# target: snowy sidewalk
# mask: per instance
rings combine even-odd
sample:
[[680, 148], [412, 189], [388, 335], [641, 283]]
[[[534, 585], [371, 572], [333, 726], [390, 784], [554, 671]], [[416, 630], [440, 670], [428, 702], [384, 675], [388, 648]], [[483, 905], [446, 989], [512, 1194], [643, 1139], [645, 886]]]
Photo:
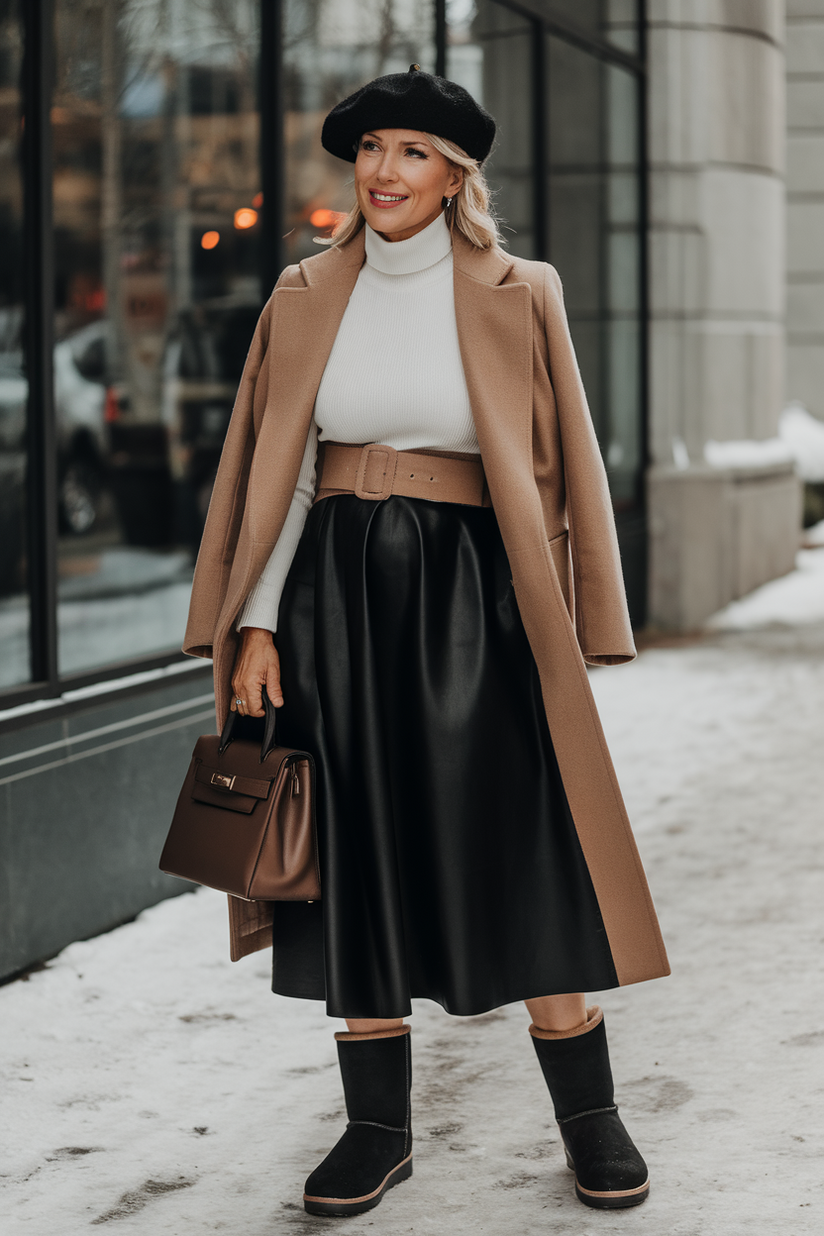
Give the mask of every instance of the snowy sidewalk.
[[824, 1231], [824, 1008], [821, 959], [824, 897], [824, 624], [739, 632], [717, 631], [697, 643], [647, 649], [632, 666], [595, 672], [592, 679], [669, 945], [673, 977], [603, 995], [621, 1112], [650, 1164], [653, 1191], [645, 1206], [622, 1212], [591, 1212], [576, 1202], [521, 1007], [512, 1006], [476, 1019], [455, 1019], [421, 1001], [413, 1015], [415, 1175], [368, 1215], [347, 1220], [311, 1219], [301, 1208], [302, 1181], [340, 1134], [344, 1114], [332, 1030], [320, 1006], [271, 996], [267, 954], [228, 963], [224, 898], [206, 891], [164, 903], [112, 934], [70, 947], [46, 969], [0, 989], [3, 1151], [0, 1161], [0, 1227], [5, 1236], [74, 1236], [94, 1226], [122, 1234], [265, 1236], [272, 1233], [398, 1233], [503, 1236], [586, 1236], [637, 1231], [651, 1236], [791, 1236]]

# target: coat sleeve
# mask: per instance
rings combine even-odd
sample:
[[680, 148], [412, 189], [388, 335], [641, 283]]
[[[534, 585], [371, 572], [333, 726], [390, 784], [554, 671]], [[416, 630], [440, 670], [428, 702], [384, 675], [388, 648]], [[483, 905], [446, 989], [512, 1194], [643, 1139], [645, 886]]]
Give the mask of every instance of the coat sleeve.
[[255, 443], [255, 410], [266, 397], [266, 371], [264, 363], [270, 330], [273, 301], [271, 296], [259, 318], [243, 370], [213, 489], [195, 570], [183, 651], [190, 655], [211, 658], [215, 629], [225, 596], [243, 515], [249, 471]]
[[632, 660], [636, 654], [628, 612], [611, 498], [605, 470], [590, 414], [567, 321], [560, 278], [554, 268], [546, 266], [544, 316], [552, 384], [555, 396], [562, 449], [574, 587], [577, 638], [585, 661], [593, 665], [615, 665]]

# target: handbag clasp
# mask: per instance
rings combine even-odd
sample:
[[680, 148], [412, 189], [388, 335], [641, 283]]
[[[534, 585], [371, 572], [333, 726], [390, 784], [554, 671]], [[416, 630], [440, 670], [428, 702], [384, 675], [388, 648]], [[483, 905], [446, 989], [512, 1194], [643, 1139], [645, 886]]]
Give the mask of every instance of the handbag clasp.
[[213, 772], [210, 783], [214, 786], [229, 790], [233, 788], [236, 777], [222, 774], [218, 772]]

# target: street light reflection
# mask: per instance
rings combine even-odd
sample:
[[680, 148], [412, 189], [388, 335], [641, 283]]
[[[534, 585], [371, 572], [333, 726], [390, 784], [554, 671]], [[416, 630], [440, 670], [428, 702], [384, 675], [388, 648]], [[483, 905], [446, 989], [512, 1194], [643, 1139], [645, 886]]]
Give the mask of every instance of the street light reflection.
[[234, 218], [234, 225], [237, 230], [245, 230], [254, 226], [258, 218], [258, 212], [250, 208], [242, 208], [235, 211]]

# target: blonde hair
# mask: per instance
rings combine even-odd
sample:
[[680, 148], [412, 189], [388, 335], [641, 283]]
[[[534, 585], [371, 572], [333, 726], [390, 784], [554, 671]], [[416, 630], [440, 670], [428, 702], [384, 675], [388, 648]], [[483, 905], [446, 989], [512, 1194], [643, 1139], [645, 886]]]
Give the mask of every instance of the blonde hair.
[[[487, 250], [505, 244], [492, 208], [490, 189], [480, 164], [450, 140], [428, 133], [423, 133], [429, 143], [455, 167], [463, 171], [462, 184], [445, 209], [446, 221], [452, 233], [458, 232], [477, 248]], [[340, 247], [348, 243], [363, 227], [365, 219], [359, 205], [357, 201], [336, 226], [331, 237], [315, 237], [315, 243]]]

